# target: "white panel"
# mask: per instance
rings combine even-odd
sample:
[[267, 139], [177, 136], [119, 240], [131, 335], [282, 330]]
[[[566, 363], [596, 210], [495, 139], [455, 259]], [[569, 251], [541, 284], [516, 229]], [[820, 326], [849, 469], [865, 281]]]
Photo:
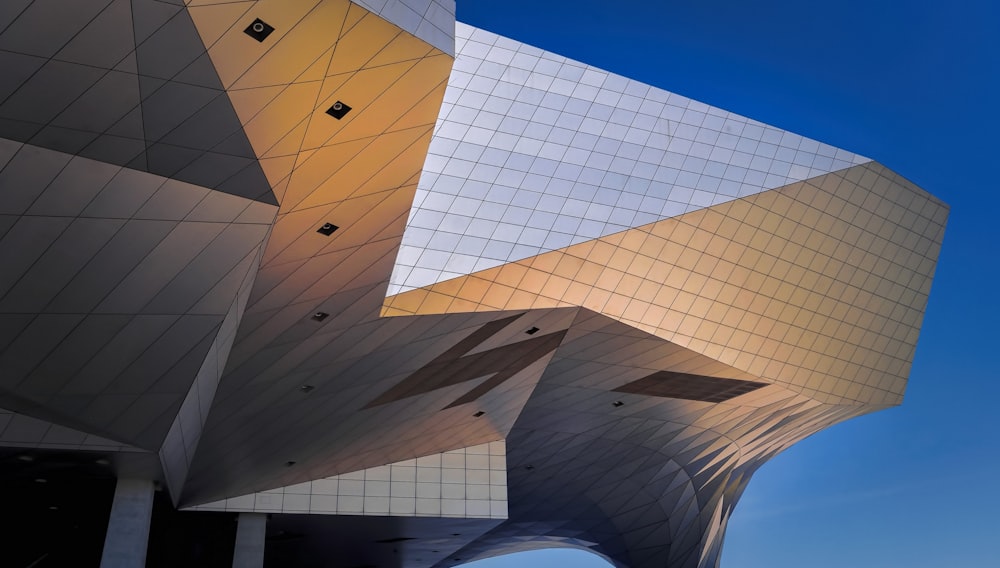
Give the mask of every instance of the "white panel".
[[395, 294], [675, 216], [870, 161], [863, 157], [460, 23], [456, 26], [456, 60], [387, 295]]

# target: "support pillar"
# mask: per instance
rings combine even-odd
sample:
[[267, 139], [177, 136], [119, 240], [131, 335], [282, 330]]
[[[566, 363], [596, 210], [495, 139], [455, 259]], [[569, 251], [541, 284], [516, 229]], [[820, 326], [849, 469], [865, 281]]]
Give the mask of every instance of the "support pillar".
[[116, 486], [101, 561], [100, 568], [143, 568], [145, 564], [151, 515], [154, 496], [154, 486], [151, 480], [119, 479]]
[[234, 555], [233, 568], [262, 568], [264, 563], [265, 538], [267, 517], [264, 513], [239, 513]]

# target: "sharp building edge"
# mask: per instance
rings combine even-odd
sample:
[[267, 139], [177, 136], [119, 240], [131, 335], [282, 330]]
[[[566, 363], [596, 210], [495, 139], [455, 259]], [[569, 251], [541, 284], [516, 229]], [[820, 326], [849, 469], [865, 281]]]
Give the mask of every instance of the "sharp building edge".
[[[219, 513], [270, 514], [264, 558], [271, 565], [391, 566], [446, 567], [505, 553], [549, 547], [582, 547], [623, 568], [717, 568], [727, 521], [752, 474], [769, 458], [822, 428], [902, 402], [947, 218], [947, 206], [896, 173], [864, 157], [454, 21], [455, 5], [447, 0], [18, 0], [0, 12], [0, 302], [0, 446], [5, 476], [43, 475], [57, 457], [59, 474], [155, 481], [183, 520]], [[152, 484], [119, 484], [112, 516], [128, 508], [122, 496]], [[110, 528], [104, 551], [127, 548]]]

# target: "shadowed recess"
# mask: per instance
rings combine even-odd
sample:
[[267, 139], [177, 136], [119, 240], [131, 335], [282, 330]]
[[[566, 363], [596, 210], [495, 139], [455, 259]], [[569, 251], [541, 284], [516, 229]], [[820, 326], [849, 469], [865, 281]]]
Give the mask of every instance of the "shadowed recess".
[[741, 395], [751, 392], [767, 385], [767, 383], [733, 379], [723, 379], [683, 373], [660, 371], [619, 387], [613, 391], [650, 396], [691, 400], [715, 403], [724, 402]]
[[411, 375], [370, 402], [365, 408], [372, 408], [483, 377], [493, 375], [445, 408], [449, 408], [473, 401], [517, 374], [558, 347], [566, 333], [564, 330], [467, 356], [462, 356], [499, 332], [524, 314], [520, 314], [488, 323]]

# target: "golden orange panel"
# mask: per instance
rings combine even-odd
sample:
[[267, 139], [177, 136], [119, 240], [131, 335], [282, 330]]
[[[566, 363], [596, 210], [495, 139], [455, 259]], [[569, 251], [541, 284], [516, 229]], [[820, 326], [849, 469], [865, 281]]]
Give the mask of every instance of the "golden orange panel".
[[554, 275], [550, 275], [546, 282], [541, 289], [539, 294], [559, 301], [564, 299], [564, 295], [571, 283], [570, 279]]
[[496, 282], [515, 288], [519, 288], [520, 282], [527, 272], [528, 268], [522, 264], [514, 263], [510, 263], [502, 266], [496, 269], [497, 275], [495, 279]]
[[607, 301], [601, 311], [601, 313], [617, 318], [621, 318], [631, 298], [616, 294], [610, 293]]
[[544, 271], [531, 268], [526, 273], [520, 281], [520, 288], [527, 291], [540, 291], [548, 279], [549, 273]]
[[529, 265], [534, 270], [550, 273], [554, 272], [557, 268], [562, 258], [563, 254], [559, 250], [552, 253], [535, 256], [522, 262]]
[[569, 304], [577, 306], [581, 306], [585, 300], [588, 293], [591, 287], [577, 281], [571, 281], [569, 286], [563, 296], [563, 299]]
[[[384, 121], [394, 119], [383, 115], [379, 110], [392, 112], [394, 117], [410, 105], [400, 107], [401, 102], [415, 103], [417, 99], [402, 93], [393, 93], [399, 97], [391, 104], [380, 105], [375, 102], [396, 81], [415, 66], [415, 62], [408, 61], [369, 69], [361, 69], [347, 77], [346, 82], [339, 76], [328, 80], [336, 82], [335, 93], [328, 83], [324, 85], [304, 142], [303, 148], [314, 148], [357, 139], [377, 136], [385, 130]], [[340, 120], [325, 115], [327, 109], [339, 100], [353, 109]], [[373, 125], [372, 121], [380, 124]]]
[[[422, 303], [429, 293], [425, 290], [421, 289], [417, 289], [402, 294], [396, 295], [388, 299], [387, 304], [391, 309], [400, 311], [409, 314], [413, 314], [417, 313]], [[382, 315], [388, 315], [384, 311]]]
[[429, 292], [421, 304], [420, 309], [421, 312], [436, 313], [444, 313], [450, 305], [454, 297], [434, 292]]
[[537, 307], [555, 307], [552, 301], [541, 297], [536, 294], [521, 290], [514, 290], [504, 309], [524, 309], [534, 307], [536, 302], [541, 302]]
[[[258, 156], [266, 157], [293, 155], [299, 152], [306, 122], [310, 114], [309, 110], [314, 101], [318, 91], [319, 83], [308, 83], [230, 91], [229, 96], [246, 132], [248, 138]], [[298, 132], [298, 136], [290, 136], [293, 132]]]
[[[209, 54], [224, 87], [228, 89], [268, 52], [276, 44], [289, 34], [296, 24], [318, 4], [319, 0], [261, 0], [256, 2], [251, 14], [243, 8], [243, 14], [235, 22], [229, 19], [238, 15], [236, 5], [227, 13], [220, 8], [193, 8], [189, 10], [193, 21], [203, 39], [212, 40], [217, 31], [227, 23], [231, 24], [222, 36], [207, 43]], [[265, 42], [257, 42], [247, 37], [242, 31], [256, 18], [260, 18], [276, 29]], [[244, 85], [249, 86], [278, 85], [292, 82], [288, 80]], [[349, 2], [345, 0], [336, 0], [336, 4], [342, 4], [345, 10]], [[336, 39], [331, 37], [330, 45]], [[314, 60], [309, 59], [307, 65]]]
[[[384, 132], [424, 98], [433, 92], [440, 92], [439, 87], [446, 80], [453, 60], [444, 53], [417, 60], [411, 60], [358, 70], [344, 82], [338, 77], [335, 91], [326, 84], [320, 96], [321, 102], [316, 112], [323, 113], [338, 99], [353, 108], [341, 121], [313, 121], [303, 146], [311, 148], [347, 140], [378, 135]], [[434, 124], [438, 110], [422, 105], [423, 112], [427, 113], [421, 124]]]
[[641, 322], [648, 321], [645, 316], [646, 316], [650, 304], [647, 302], [640, 299], [632, 298], [634, 299], [628, 300], [625, 308], [622, 314], [623, 319], [635, 322]]
[[475, 277], [470, 277], [465, 279], [464, 283], [456, 293], [456, 297], [472, 301], [478, 305], [482, 300], [489, 289], [491, 283], [489, 281]]
[[658, 291], [652, 301], [656, 305], [664, 307], [668, 307], [672, 305], [678, 294], [678, 289], [664, 286]]
[[[373, 139], [357, 140], [333, 146], [318, 149], [311, 154], [308, 159], [301, 161], [297, 164], [282, 207], [286, 210], [292, 210], [296, 205], [315, 191], [335, 172], [342, 168], [350, 161], [363, 154], [364, 150], [370, 145]], [[348, 188], [340, 190], [346, 192]]]
[[[388, 48], [401, 34], [412, 37], [393, 24], [373, 14], [369, 13], [347, 27], [340, 35], [333, 58], [326, 71], [327, 76], [350, 72], [367, 67], [387, 64], [414, 58], [414, 53], [398, 53], [396, 59], [386, 58], [379, 62], [374, 62], [373, 59]], [[431, 46], [413, 37], [416, 41], [412, 46], [426, 53]]]
[[583, 261], [583, 264], [580, 269], [576, 274], [574, 280], [588, 286], [593, 286], [599, 279], [604, 269], [604, 266], [595, 262], [587, 261]]
[[455, 278], [442, 283], [442, 286], [436, 288], [434, 292], [454, 297], [459, 295], [460, 291], [468, 281], [472, 280], [475, 277], [462, 277], [458, 278]]
[[[232, 83], [231, 87], [236, 89], [267, 85], [287, 84], [302, 81], [315, 81], [321, 79], [333, 47], [344, 25], [351, 3], [343, 0], [323, 0], [295, 23], [283, 9], [286, 4], [296, 4], [296, 2], [274, 2], [261, 1], [253, 16], [258, 17], [275, 27], [275, 32], [260, 45], [269, 47], [255, 62]], [[284, 34], [276, 38], [271, 38], [286, 30]], [[278, 4], [277, 9], [271, 9], [274, 4]], [[274, 24], [270, 18], [277, 18]]]
[[482, 304], [497, 309], [501, 309], [505, 307], [510, 299], [516, 288], [494, 282], [490, 286], [483, 299]]
[[[347, 198], [398, 187], [406, 184], [419, 172], [431, 134], [431, 126], [421, 130], [415, 129], [384, 134], [373, 139], [342, 164], [335, 157], [333, 163], [326, 163], [315, 160], [315, 167], [311, 169], [314, 174], [322, 175], [322, 167], [327, 165], [326, 177], [318, 187], [292, 206], [295, 209], [316, 207]], [[297, 182], [298, 169], [293, 176], [293, 187]], [[332, 154], [324, 151], [323, 156]]]

